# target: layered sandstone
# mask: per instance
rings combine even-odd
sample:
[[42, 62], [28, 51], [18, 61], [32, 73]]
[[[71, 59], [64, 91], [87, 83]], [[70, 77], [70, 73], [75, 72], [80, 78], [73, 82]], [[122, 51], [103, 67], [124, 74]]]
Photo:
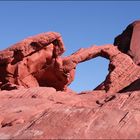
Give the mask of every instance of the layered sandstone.
[[[113, 97], [105, 97], [103, 91], [95, 91], [92, 93], [83, 92], [82, 94], [68, 93], [57, 91], [53, 88], [41, 87], [37, 87], [35, 88], [23, 89], [19, 90], [5, 91], [1, 91], [0, 98], [0, 122], [1, 126], [0, 131], [0, 137], [3, 139], [44, 139], [42, 138], [49, 139], [106, 139], [139, 139], [140, 133], [139, 129], [140, 121], [140, 92], [129, 92], [125, 93], [117, 94]], [[103, 105], [97, 102], [101, 100], [104, 101]]]

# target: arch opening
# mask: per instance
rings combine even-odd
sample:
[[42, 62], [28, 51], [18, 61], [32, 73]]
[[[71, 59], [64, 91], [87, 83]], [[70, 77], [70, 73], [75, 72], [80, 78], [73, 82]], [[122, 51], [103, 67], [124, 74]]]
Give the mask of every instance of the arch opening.
[[94, 89], [102, 83], [105, 79], [109, 72], [108, 73], [108, 69], [109, 63], [110, 63], [108, 59], [107, 59], [99, 56], [95, 58], [78, 64], [76, 69], [75, 80], [69, 85], [69, 89], [70, 88], [75, 91], [79, 93], [79, 92], [84, 91], [92, 90]]

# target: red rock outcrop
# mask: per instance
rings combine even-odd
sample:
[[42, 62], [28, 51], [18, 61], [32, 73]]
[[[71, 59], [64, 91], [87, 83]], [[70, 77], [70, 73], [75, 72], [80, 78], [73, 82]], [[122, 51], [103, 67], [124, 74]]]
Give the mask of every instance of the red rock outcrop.
[[106, 45], [102, 46], [92, 46], [88, 48], [83, 48], [78, 51], [70, 56], [66, 58], [62, 61], [66, 62], [66, 67], [64, 64], [63, 69], [65, 69], [67, 71], [71, 70], [72, 66], [75, 68], [75, 64], [76, 66], [77, 64], [94, 58], [100, 56], [104, 57], [110, 60], [109, 69], [109, 73], [106, 78], [104, 82], [95, 89], [98, 90], [104, 90], [108, 93], [114, 93], [118, 92], [122, 90], [133, 82], [139, 79], [140, 77], [140, 67], [136, 65], [130, 57], [126, 54], [120, 52], [115, 46], [111, 45]]
[[[0, 91], [0, 138], [3, 139], [140, 139], [140, 133], [139, 129], [140, 121], [140, 78], [139, 53], [139, 42], [138, 38], [139, 32], [139, 20], [128, 26], [128, 27], [124, 32], [115, 39], [115, 43], [117, 46], [112, 45], [96, 46], [92, 46], [88, 48], [83, 48], [69, 56], [65, 57], [60, 57], [65, 50], [63, 42], [60, 34], [55, 32], [43, 33], [26, 39], [5, 50], [0, 52], [0, 87], [3, 91]], [[109, 68], [109, 72], [106, 78], [96, 89], [89, 91], [84, 91], [78, 94], [67, 87], [74, 79], [77, 64], [84, 62], [99, 56], [106, 58], [110, 60]]]
[[107, 76], [105, 81], [99, 86], [95, 89], [100, 89], [104, 90], [109, 93], [119, 92], [120, 91], [132, 83], [140, 78], [140, 69], [133, 61], [129, 56], [125, 54], [120, 52], [116, 47], [112, 45], [96, 46], [92, 46], [88, 48], [83, 48], [79, 50], [71, 55], [67, 57], [63, 58], [60, 55], [65, 51], [62, 39], [60, 34], [53, 32], [49, 32], [30, 37], [24, 40], [3, 51], [1, 51], [0, 56], [1, 59], [0, 64], [0, 70], [1, 90], [7, 89], [6, 90], [17, 88], [17, 86], [21, 87], [22, 86], [27, 88], [32, 87], [36, 87], [40, 86], [45, 87], [53, 87], [57, 90], [65, 90], [66, 92], [68, 86], [74, 79], [76, 66], [80, 63], [94, 58], [100, 56], [104, 57], [110, 60], [109, 69], [109, 73]]
[[[68, 93], [57, 91], [53, 88], [41, 87], [35, 87], [37, 88], [22, 89], [18, 90], [6, 91], [1, 91], [0, 96], [0, 122], [1, 126], [0, 131], [0, 138], [3, 139], [125, 139], [139, 139], [140, 133], [139, 129], [140, 123], [140, 92], [129, 92], [120, 94], [116, 94], [113, 98], [106, 98], [102, 91], [96, 91], [88, 93], [83, 92], [82, 94]], [[99, 104], [97, 100], [104, 100], [104, 104]]]
[[139, 40], [140, 32], [140, 20], [136, 21], [127, 26], [127, 27], [123, 32], [123, 33], [117, 36], [114, 41], [114, 45], [118, 46], [118, 49], [124, 53], [128, 54], [133, 60], [137, 65], [140, 65], [140, 39]]
[[68, 82], [73, 80], [72, 75], [74, 74], [74, 70], [70, 71], [69, 72], [68, 74], [63, 72], [63, 69], [59, 69], [59, 65], [62, 63], [62, 59], [60, 57], [63, 53], [65, 49], [63, 43], [62, 39], [60, 34], [55, 32], [47, 32], [49, 33], [44, 33], [31, 37], [28, 38], [12, 46], [5, 50], [0, 52], [0, 76], [1, 88], [2, 90], [7, 89], [7, 90], [14, 89], [21, 86], [29, 88], [30, 87], [44, 86], [57, 88], [55, 89], [60, 90], [64, 90]]

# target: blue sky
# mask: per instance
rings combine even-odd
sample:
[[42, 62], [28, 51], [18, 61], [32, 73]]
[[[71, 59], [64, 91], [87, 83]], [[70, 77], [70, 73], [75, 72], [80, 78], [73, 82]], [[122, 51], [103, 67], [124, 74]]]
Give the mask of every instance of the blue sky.
[[[114, 37], [121, 33], [125, 29], [127, 25], [135, 20], [140, 19], [140, 1], [77, 1], [18, 1], [0, 1], [0, 48], [1, 50], [29, 36], [37, 34], [43, 32], [51, 31], [55, 31], [61, 33], [65, 44], [66, 49], [65, 56], [69, 55], [77, 50], [82, 47], [88, 47], [95, 44], [97, 45], [112, 44], [114, 40]], [[105, 77], [108, 72], [108, 60], [99, 57], [90, 61], [79, 64], [77, 68], [75, 80], [69, 87], [76, 91], [89, 90], [94, 88], [105, 79]]]

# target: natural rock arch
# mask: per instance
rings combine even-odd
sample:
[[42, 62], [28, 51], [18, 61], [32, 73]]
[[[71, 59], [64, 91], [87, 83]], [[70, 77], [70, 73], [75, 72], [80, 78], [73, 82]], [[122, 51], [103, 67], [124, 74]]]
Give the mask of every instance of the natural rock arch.
[[[136, 80], [140, 78], [140, 67], [137, 66], [129, 56], [119, 51], [116, 46], [110, 45], [105, 45], [103, 46], [92, 46], [88, 48], [84, 48], [80, 49], [76, 52], [63, 60], [65, 62], [66, 60], [66, 65], [63, 65], [63, 69], [65, 69], [65, 71], [69, 71], [73, 68], [76, 67], [77, 64], [94, 58], [100, 56], [109, 59], [110, 62], [109, 67], [109, 73], [106, 77], [105, 81], [95, 89], [98, 90], [104, 90], [109, 93], [111, 93], [118, 92], [124, 88], [129, 85]], [[137, 76], [133, 76], [136, 74], [137, 72]]]
[[1, 89], [7, 89], [5, 90], [16, 88], [17, 86], [21, 87], [22, 86], [27, 88], [31, 87], [42, 86], [54, 87], [57, 90], [67, 90], [68, 85], [73, 81], [75, 77], [75, 73], [77, 64], [81, 63], [99, 56], [106, 58], [110, 60], [109, 69], [109, 73], [106, 78], [104, 82], [95, 89], [105, 90], [107, 92], [118, 92], [126, 87], [138, 79], [140, 79], [140, 67], [135, 64], [131, 58], [127, 55], [119, 51], [117, 47], [112, 45], [96, 46], [92, 46], [88, 48], [82, 48], [78, 50], [78, 51], [67, 57], [61, 57], [61, 56], [65, 50], [63, 42], [60, 34], [55, 32], [49, 32], [47, 33], [43, 33], [26, 39], [12, 46], [5, 50], [0, 52], [0, 85]]

